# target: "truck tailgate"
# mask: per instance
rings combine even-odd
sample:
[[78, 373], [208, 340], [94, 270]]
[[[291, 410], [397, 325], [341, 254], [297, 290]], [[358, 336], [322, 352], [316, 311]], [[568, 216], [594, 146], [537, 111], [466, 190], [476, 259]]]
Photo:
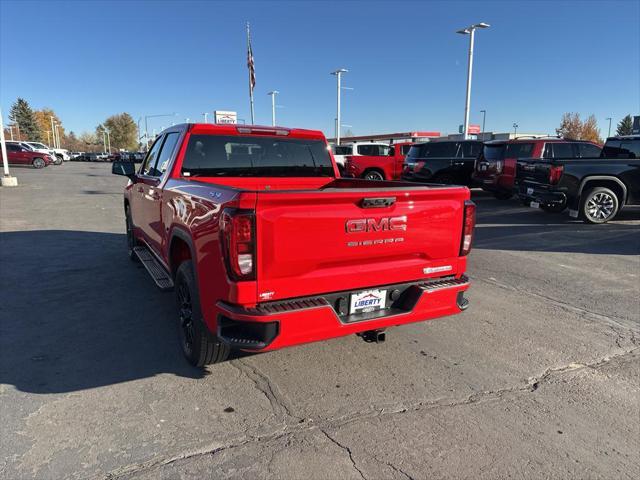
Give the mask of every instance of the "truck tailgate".
[[532, 159], [520, 159], [517, 161], [516, 174], [516, 181], [519, 185], [525, 182], [540, 184], [548, 184], [549, 182], [550, 169], [552, 164], [550, 160]]
[[[470, 197], [468, 189], [461, 187], [436, 188], [420, 186], [393, 189], [373, 187], [369, 188], [287, 192], [258, 192], [256, 208], [257, 255], [257, 285], [258, 301], [274, 300], [418, 280], [435, 276], [450, 275], [458, 271], [459, 254], [462, 230], [464, 201]], [[391, 206], [370, 207], [371, 199], [393, 199]], [[424, 271], [430, 267], [441, 267], [438, 274]], [[379, 182], [365, 182], [373, 186]]]

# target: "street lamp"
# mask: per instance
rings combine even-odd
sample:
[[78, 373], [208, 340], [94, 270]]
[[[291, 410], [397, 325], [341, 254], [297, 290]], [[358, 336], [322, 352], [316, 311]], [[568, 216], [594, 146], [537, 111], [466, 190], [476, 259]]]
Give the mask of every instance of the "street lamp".
[[110, 132], [105, 128], [104, 132], [106, 133], [107, 137], [107, 150], [109, 154], [111, 153], [110, 140]]
[[483, 114], [482, 131], [482, 140], [484, 140], [485, 127], [486, 115], [486, 110], [480, 110], [480, 114], [481, 112]]
[[609, 117], [605, 119], [609, 121], [608, 132], [607, 138], [608, 137], [612, 136], [611, 135], [611, 123], [612, 119], [613, 118]]
[[456, 33], [464, 35], [470, 35], [469, 51], [468, 58], [468, 70], [467, 81], [466, 96], [464, 122], [464, 139], [468, 139], [469, 115], [471, 90], [472, 76], [473, 58], [474, 38], [475, 30], [478, 28], [484, 29], [489, 27], [489, 24], [482, 22], [480, 23], [471, 25], [463, 29], [457, 31]]
[[348, 73], [348, 69], [340, 68], [330, 74], [337, 76], [337, 101], [336, 124], [336, 130], [335, 135], [336, 141], [336, 145], [340, 145], [340, 140], [341, 108], [341, 77], [343, 73]]
[[275, 98], [277, 94], [281, 93], [280, 92], [276, 90], [274, 90], [268, 93], [269, 96], [271, 96], [272, 110], [272, 126], [276, 126], [276, 118], [275, 114], [276, 102]]
[[514, 130], [514, 137], [516, 136], [517, 132], [517, 130], [519, 126], [518, 124], [514, 122], [512, 126], [513, 126]]
[[202, 113], [202, 114], [204, 118], [204, 123], [208, 123], [208, 115], [209, 113], [207, 112], [206, 112]]
[[160, 114], [148, 115], [144, 116], [145, 122], [145, 145], [147, 150], [148, 148], [148, 141], [149, 137], [148, 132], [148, 119], [150, 118], [165, 117], [177, 116], [178, 114], [174, 112], [171, 114]]

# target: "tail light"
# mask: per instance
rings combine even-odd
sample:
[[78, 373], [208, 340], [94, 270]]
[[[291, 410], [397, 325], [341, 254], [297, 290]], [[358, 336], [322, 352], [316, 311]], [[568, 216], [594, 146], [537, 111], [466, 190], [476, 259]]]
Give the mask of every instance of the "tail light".
[[470, 200], [466, 200], [464, 206], [464, 213], [462, 239], [460, 250], [460, 256], [466, 256], [470, 252], [472, 245], [475, 223], [475, 219], [476, 205]]
[[255, 280], [255, 265], [256, 261], [255, 248], [255, 216], [253, 211], [232, 209], [225, 209], [222, 214], [220, 222], [221, 238], [221, 242], [229, 276], [234, 280]]
[[549, 176], [549, 180], [550, 184], [554, 185], [558, 183], [563, 172], [563, 166], [561, 165], [553, 165], [550, 167]]
[[416, 162], [414, 166], [413, 171], [416, 173], [420, 171], [424, 167], [425, 163], [426, 162]]

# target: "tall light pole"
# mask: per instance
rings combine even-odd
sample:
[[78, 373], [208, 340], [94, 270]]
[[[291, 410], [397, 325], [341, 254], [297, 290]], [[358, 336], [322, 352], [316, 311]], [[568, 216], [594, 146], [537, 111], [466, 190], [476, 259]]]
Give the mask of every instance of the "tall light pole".
[[479, 111], [483, 114], [482, 131], [482, 140], [484, 140], [485, 127], [486, 115], [486, 110], [483, 110]]
[[110, 140], [110, 132], [105, 127], [105, 131], [107, 136], [107, 150], [109, 154], [111, 153]]
[[209, 113], [207, 112], [206, 112], [202, 113], [202, 114], [204, 118], [204, 123], [208, 123], [208, 115]]
[[55, 126], [54, 137], [55, 148], [61, 148], [60, 146], [60, 142], [59, 129], [60, 125], [56, 123], [53, 125]]
[[47, 135], [47, 145], [49, 146], [51, 145], [50, 138], [50, 133], [52, 133], [48, 130], [46, 131]]
[[52, 137], [53, 135], [54, 148], [56, 148], [55, 145], [55, 134], [54, 121], [54, 117], [52, 116], [50, 116], [51, 125]]
[[10, 132], [11, 140], [12, 142], [14, 139], [13, 132], [13, 128], [12, 126], [8, 126]]
[[464, 139], [468, 139], [469, 115], [470, 106], [471, 88], [472, 78], [473, 58], [474, 38], [475, 30], [478, 28], [488, 28], [490, 25], [486, 23], [482, 22], [480, 23], [471, 25], [463, 29], [457, 31], [456, 33], [464, 35], [470, 35], [469, 51], [468, 56], [468, 66], [467, 83], [464, 122]]
[[106, 153], [107, 149], [106, 136], [106, 130], [103, 126], [103, 153]]
[[340, 145], [340, 141], [341, 133], [340, 135], [341, 125], [341, 77], [343, 73], [348, 73], [348, 69], [341, 68], [333, 72], [330, 73], [336, 76], [337, 80], [337, 99], [336, 122], [336, 131], [335, 135], [336, 141], [336, 145]]
[[279, 91], [275, 90], [272, 91], [267, 93], [270, 97], [271, 95], [272, 111], [272, 126], [276, 126], [276, 117], [275, 113], [276, 107], [276, 101], [275, 99], [277, 94], [279, 94]]
[[612, 118], [610, 117], [608, 117], [605, 119], [609, 121], [608, 132], [607, 138], [611, 136], [611, 126]]
[[517, 134], [517, 130], [519, 126], [518, 124], [514, 122], [513, 124], [514, 132], [514, 138]]

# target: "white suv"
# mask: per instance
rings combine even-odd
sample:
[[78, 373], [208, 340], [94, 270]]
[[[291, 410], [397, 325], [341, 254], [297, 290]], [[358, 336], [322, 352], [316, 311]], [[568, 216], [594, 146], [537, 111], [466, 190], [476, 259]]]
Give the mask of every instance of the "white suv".
[[369, 156], [389, 156], [390, 144], [379, 142], [363, 142], [361, 143], [354, 143], [338, 145], [333, 145], [332, 148], [335, 160], [339, 167], [344, 168], [346, 160], [346, 156], [360, 156], [364, 155]]

